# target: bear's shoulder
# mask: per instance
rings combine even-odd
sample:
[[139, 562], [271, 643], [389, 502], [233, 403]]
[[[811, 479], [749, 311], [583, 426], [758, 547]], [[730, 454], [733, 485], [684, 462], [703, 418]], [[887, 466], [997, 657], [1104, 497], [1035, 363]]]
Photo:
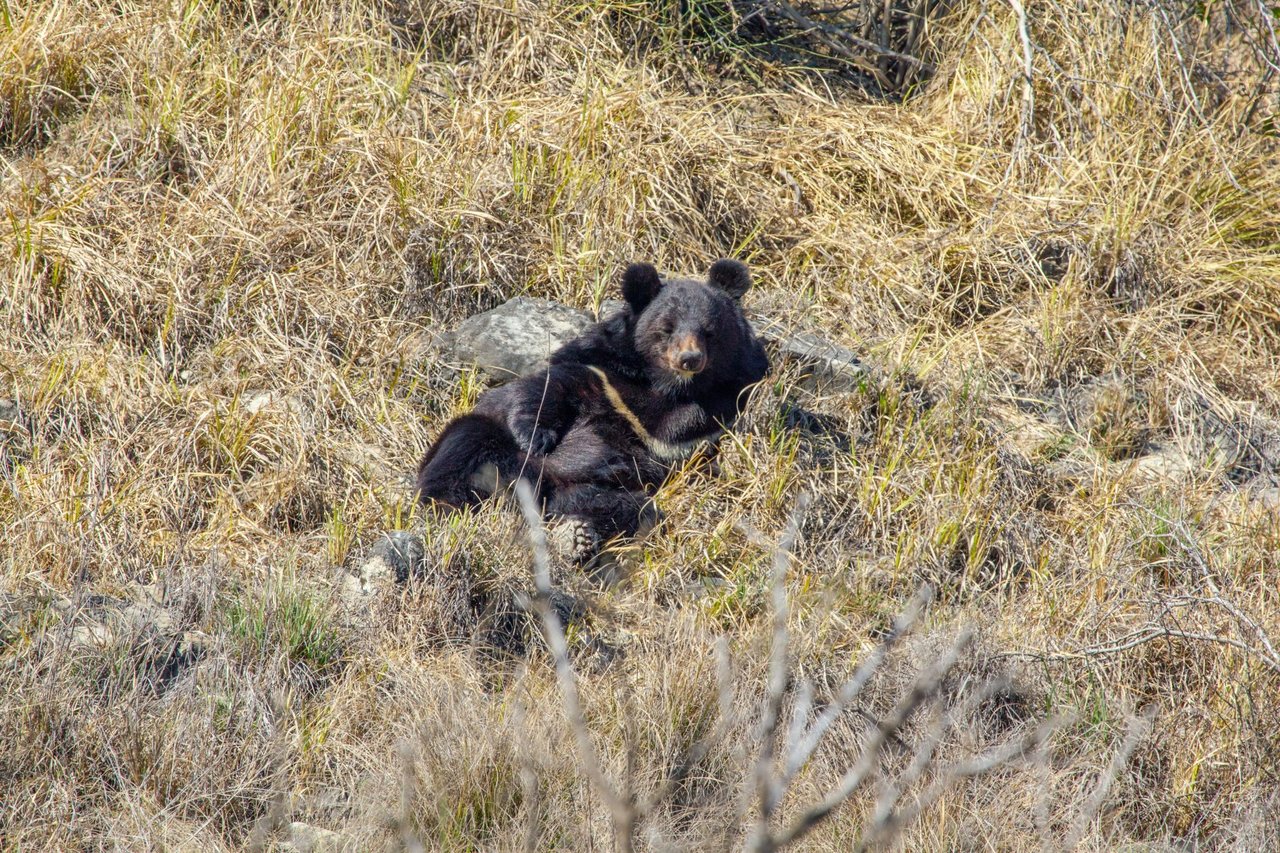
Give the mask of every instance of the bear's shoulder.
[[627, 379], [636, 380], [642, 378], [645, 372], [644, 358], [635, 346], [633, 335], [634, 331], [634, 318], [629, 310], [624, 308], [613, 315], [593, 325], [552, 354], [550, 364], [554, 366], [572, 366], [595, 367]]

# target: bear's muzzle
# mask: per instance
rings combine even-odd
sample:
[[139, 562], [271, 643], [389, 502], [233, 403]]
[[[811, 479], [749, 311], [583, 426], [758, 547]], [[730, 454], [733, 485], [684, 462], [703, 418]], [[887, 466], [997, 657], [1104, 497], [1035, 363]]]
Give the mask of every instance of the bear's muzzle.
[[707, 357], [701, 342], [694, 336], [690, 335], [674, 341], [667, 351], [667, 359], [670, 369], [687, 379], [700, 372], [706, 367]]

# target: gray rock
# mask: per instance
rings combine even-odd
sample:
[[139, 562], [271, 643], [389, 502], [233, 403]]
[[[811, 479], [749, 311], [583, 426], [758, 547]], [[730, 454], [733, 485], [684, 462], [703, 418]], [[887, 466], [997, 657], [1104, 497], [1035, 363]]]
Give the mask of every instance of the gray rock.
[[1262, 489], [1250, 490], [1249, 495], [1251, 500], [1255, 502], [1259, 505], [1267, 509], [1280, 511], [1280, 488], [1264, 488]]
[[47, 600], [47, 617], [52, 633], [45, 639], [86, 661], [114, 660], [129, 665], [135, 674], [162, 690], [178, 676], [206, 657], [211, 647], [210, 638], [200, 631], [184, 630], [170, 611], [149, 597], [149, 587], [140, 590], [142, 600], [128, 600], [92, 593], [69, 599], [58, 597]]
[[[589, 313], [542, 298], [516, 297], [493, 309], [470, 317], [444, 336], [445, 351], [448, 358], [460, 365], [474, 365], [493, 381], [504, 382], [534, 371], [544, 365], [552, 352], [586, 330], [594, 321]], [[754, 327], [762, 340], [773, 345], [782, 360], [798, 364], [802, 370], [802, 386], [823, 392], [843, 392], [859, 390], [875, 372], [851, 350], [810, 332], [789, 334], [756, 321]], [[624, 302], [606, 299], [600, 307], [599, 319], [607, 318], [623, 308]]]
[[29, 457], [31, 448], [30, 434], [21, 409], [14, 400], [0, 397], [0, 471], [4, 471], [14, 461], [24, 461]]
[[[1154, 445], [1149, 452], [1132, 460], [1131, 466], [1134, 473], [1140, 478], [1151, 481], [1171, 481], [1178, 482], [1188, 479], [1197, 471], [1198, 467], [1194, 459], [1175, 446], [1167, 445]], [[1125, 461], [1113, 464], [1127, 469], [1131, 464]]]
[[1231, 470], [1247, 460], [1251, 446], [1249, 425], [1239, 417], [1224, 417], [1206, 406], [1201, 413], [1191, 415], [1193, 441], [1197, 451], [1207, 464], [1220, 466], [1225, 470]]
[[534, 371], [544, 364], [551, 353], [589, 327], [593, 321], [588, 313], [549, 300], [527, 297], [516, 297], [491, 310], [471, 316], [444, 337], [446, 356], [461, 365], [473, 365], [496, 382], [504, 382]]
[[0, 593], [0, 648], [24, 635], [36, 635], [45, 627], [59, 625], [71, 649], [84, 652], [126, 647], [147, 647], [154, 657], [164, 658], [164, 665], [182, 667], [198, 659], [207, 650], [208, 638], [203, 632], [182, 630], [170, 612], [157, 603], [148, 600], [130, 601], [97, 594], [88, 594], [75, 601], [61, 597], [31, 594], [25, 595]]
[[684, 596], [692, 600], [704, 599], [728, 591], [732, 585], [728, 580], [710, 576], [700, 576], [689, 582], [682, 585], [681, 592]]
[[1083, 438], [1102, 459], [1111, 462], [1132, 460], [1159, 449], [1150, 447], [1155, 432], [1149, 418], [1150, 406], [1146, 393], [1125, 376], [1109, 374], [1088, 379], [1072, 386], [1058, 389], [1052, 406], [1046, 414], [1047, 420], [1066, 432]]
[[289, 825], [289, 840], [283, 847], [296, 853], [336, 853], [354, 849], [350, 841], [338, 833], [308, 824], [294, 821]]
[[864, 387], [873, 377], [873, 370], [851, 350], [827, 340], [816, 334], [805, 332], [790, 334], [781, 333], [776, 335], [758, 332], [765, 341], [772, 341], [782, 359], [798, 364], [802, 368], [801, 386], [820, 392], [852, 392]]
[[1188, 443], [1194, 455], [1207, 466], [1221, 470], [1233, 484], [1240, 486], [1248, 484], [1261, 488], [1280, 486], [1280, 423], [1255, 410], [1244, 411], [1216, 407], [1199, 396], [1177, 401], [1174, 415], [1179, 423], [1188, 425]]
[[[587, 329], [597, 319], [607, 319], [625, 306], [621, 300], [603, 300], [596, 318], [583, 311], [542, 298], [516, 297], [491, 310], [474, 315], [443, 336], [446, 357], [459, 366], [476, 366], [492, 383], [500, 384], [543, 367], [551, 353]], [[797, 365], [801, 371], [799, 386], [818, 394], [856, 392], [884, 379], [880, 373], [851, 350], [810, 331], [790, 333], [759, 317], [751, 322], [756, 333], [772, 350], [775, 361]], [[360, 570], [364, 576], [376, 576], [378, 566], [374, 564]], [[348, 584], [360, 586], [358, 580], [348, 578]]]
[[1280, 486], [1280, 422], [1259, 417], [1251, 424], [1249, 447], [1245, 457], [1236, 468], [1240, 479], [1250, 480], [1259, 485]]
[[137, 587], [138, 600], [127, 600], [99, 594], [88, 594], [76, 600], [61, 599], [53, 603], [53, 607], [62, 617], [81, 628], [89, 629], [85, 635], [103, 638], [102, 643], [109, 645], [124, 637], [155, 634], [174, 638], [181, 633], [173, 616], [153, 597], [154, 591], [152, 587]]
[[180, 668], [193, 663], [205, 653], [209, 644], [208, 637], [201, 632], [179, 630], [173, 617], [168, 611], [143, 604], [120, 602], [113, 603], [95, 611], [75, 613], [68, 607], [67, 614], [73, 625], [70, 636], [71, 647], [83, 649], [105, 649], [131, 644], [145, 644], [163, 652], [167, 656], [172, 656]]
[[350, 573], [343, 579], [342, 593], [350, 601], [357, 601], [381, 591], [406, 582], [412, 576], [421, 575], [424, 569], [425, 549], [422, 538], [406, 531], [393, 531], [384, 535], [371, 549], [368, 556], [354, 572]]

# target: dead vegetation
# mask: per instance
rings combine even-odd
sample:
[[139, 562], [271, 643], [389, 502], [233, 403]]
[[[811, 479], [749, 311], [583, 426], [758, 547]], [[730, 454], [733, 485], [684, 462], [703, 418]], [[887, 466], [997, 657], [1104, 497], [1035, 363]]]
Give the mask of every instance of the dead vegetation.
[[[8, 849], [274, 849], [330, 829], [325, 844], [438, 850], [608, 849], [626, 806], [635, 850], [777, 849], [870, 750], [880, 760], [793, 849], [1268, 849], [1280, 846], [1280, 673], [1280, 172], [1277, 25], [1262, 2], [848, 4], [343, 0], [0, 2], [0, 803], [0, 836]], [[524, 527], [511, 506], [451, 519], [425, 516], [410, 503], [408, 472], [444, 419], [475, 399], [476, 379], [440, 363], [437, 335], [476, 309], [525, 293], [596, 308], [630, 259], [691, 271], [722, 255], [747, 259], [759, 279], [749, 304], [757, 317], [850, 346], [877, 369], [863, 388], [815, 396], [786, 365], [757, 396], [713, 472], [691, 465], [662, 490], [665, 525], [620, 557], [626, 579], [608, 588], [568, 576], [553, 599], [583, 725], [571, 722], [542, 632]], [[423, 534], [423, 568], [353, 613], [338, 591], [385, 530]], [[773, 548], [802, 491], [812, 495], [777, 586]], [[885, 642], [923, 582], [936, 592], [901, 639]], [[839, 698], [868, 659], [880, 663], [855, 698]], [[818, 724], [824, 736], [795, 767], [788, 760]], [[1008, 759], [957, 780], [994, 753]]]

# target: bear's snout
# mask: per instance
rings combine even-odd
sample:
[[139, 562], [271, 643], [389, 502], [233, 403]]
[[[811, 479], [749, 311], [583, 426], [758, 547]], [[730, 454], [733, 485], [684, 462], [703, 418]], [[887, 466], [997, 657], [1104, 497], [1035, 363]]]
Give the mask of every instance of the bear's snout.
[[705, 368], [707, 363], [707, 356], [701, 343], [696, 336], [691, 335], [672, 342], [672, 346], [668, 350], [668, 360], [672, 369], [678, 372], [686, 374], [696, 374]]
[[680, 369], [690, 372], [698, 372], [705, 366], [706, 360], [705, 354], [698, 350], [682, 351], [678, 357], [678, 362]]

